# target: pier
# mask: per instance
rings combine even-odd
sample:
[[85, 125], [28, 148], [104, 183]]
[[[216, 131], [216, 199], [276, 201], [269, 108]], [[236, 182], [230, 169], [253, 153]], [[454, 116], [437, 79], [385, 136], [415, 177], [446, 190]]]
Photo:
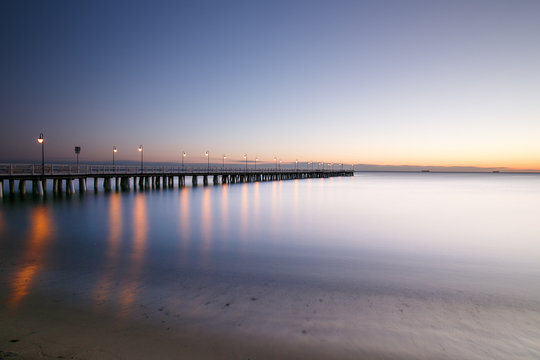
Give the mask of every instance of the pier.
[[47, 184], [53, 183], [50, 192], [56, 195], [64, 193], [71, 195], [77, 192], [86, 193], [90, 183], [94, 192], [99, 191], [100, 184], [105, 192], [116, 191], [144, 190], [166, 188], [183, 187], [190, 181], [194, 188], [200, 184], [204, 186], [212, 185], [301, 179], [324, 178], [343, 176], [353, 176], [353, 170], [311, 169], [275, 169], [263, 168], [259, 169], [229, 168], [188, 168], [157, 166], [138, 167], [133, 166], [87, 165], [44, 165], [0, 164], [0, 198], [6, 195], [6, 189], [12, 197], [16, 192], [24, 196], [27, 191], [27, 183], [31, 183], [31, 191], [33, 196], [45, 196], [48, 191]]

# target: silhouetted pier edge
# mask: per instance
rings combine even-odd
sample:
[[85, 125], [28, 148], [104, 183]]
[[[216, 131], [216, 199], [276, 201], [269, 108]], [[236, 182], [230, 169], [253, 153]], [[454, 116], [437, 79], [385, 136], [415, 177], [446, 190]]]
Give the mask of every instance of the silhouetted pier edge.
[[186, 187], [186, 178], [191, 178], [192, 186], [198, 186], [200, 177], [203, 185], [208, 186], [210, 178], [214, 185], [270, 181], [337, 177], [342, 176], [354, 176], [353, 170], [311, 169], [234, 169], [220, 168], [197, 169], [183, 169], [176, 167], [148, 167], [83, 165], [79, 166], [67, 165], [24, 165], [0, 164], [0, 199], [4, 196], [4, 185], [5, 181], [10, 195], [15, 195], [17, 182], [18, 192], [22, 195], [26, 195], [26, 181], [32, 182], [32, 195], [41, 196], [47, 194], [47, 181], [52, 180], [52, 194], [59, 194], [64, 193], [75, 194], [75, 182], [78, 181], [78, 191], [84, 194], [87, 190], [88, 179], [92, 179], [94, 191], [98, 192], [100, 180], [105, 191], [119, 191], [140, 190], [179, 187]]

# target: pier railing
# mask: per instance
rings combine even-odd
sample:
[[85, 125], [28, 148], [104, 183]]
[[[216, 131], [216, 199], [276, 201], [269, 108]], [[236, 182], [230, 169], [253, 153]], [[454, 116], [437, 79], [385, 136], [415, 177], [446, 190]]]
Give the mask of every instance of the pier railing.
[[80, 176], [119, 175], [144, 174], [154, 175], [161, 174], [200, 174], [202, 175], [212, 173], [235, 173], [239, 174], [250, 173], [273, 173], [277, 172], [281, 173], [310, 172], [339, 172], [348, 170], [334, 169], [308, 169], [304, 168], [292, 169], [288, 169], [260, 167], [255, 168], [233, 167], [222, 167], [216, 166], [208, 168], [195, 167], [165, 166], [144, 166], [142, 169], [140, 166], [112, 165], [83, 165], [61, 164], [47, 164], [43, 167], [39, 164], [0, 164], [0, 176], [8, 177], [15, 176], [37, 176], [41, 175], [52, 176], [70, 176], [68, 175]]

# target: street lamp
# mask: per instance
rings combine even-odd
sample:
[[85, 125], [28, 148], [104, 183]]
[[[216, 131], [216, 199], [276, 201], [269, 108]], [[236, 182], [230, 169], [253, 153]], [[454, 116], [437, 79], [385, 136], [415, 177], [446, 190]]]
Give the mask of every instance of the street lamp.
[[245, 160], [245, 165], [246, 171], [247, 173], [247, 166], [248, 168], [247, 161], [247, 153], [246, 153], [243, 155]]
[[224, 162], [226, 158], [226, 156], [227, 155], [223, 154], [222, 169], [223, 171], [224, 169]]
[[182, 153], [182, 170], [184, 170], [184, 159], [186, 156], [186, 154], [184, 150]]
[[43, 133], [40, 133], [39, 138], [38, 136], [37, 142], [41, 145], [42, 153], [42, 176], [44, 176], [44, 138]]
[[281, 164], [282, 162], [280, 158], [279, 163], [279, 171], [281, 168]]
[[115, 155], [117, 152], [117, 147], [115, 146], [113, 146], [113, 151], [112, 149], [113, 153], [113, 169], [115, 165]]
[[295, 170], [298, 171], [298, 159], [296, 159], [295, 164], [296, 162], [295, 166]]
[[74, 150], [76, 155], [77, 160], [76, 161], [77, 171], [78, 173], [79, 165], [79, 156], [81, 149], [81, 147], [76, 145]]
[[206, 151], [205, 155], [207, 158], [207, 165], [208, 163], [207, 167], [207, 171], [209, 172], [209, 151]]
[[257, 161], [259, 160], [257, 156], [255, 159], [255, 171], [256, 169]]
[[138, 148], [138, 150], [141, 154], [141, 174], [144, 170], [143, 169], [143, 145], [141, 144]]
[[275, 156], [274, 155], [274, 159], [276, 163], [276, 171], [278, 168], [277, 157]]

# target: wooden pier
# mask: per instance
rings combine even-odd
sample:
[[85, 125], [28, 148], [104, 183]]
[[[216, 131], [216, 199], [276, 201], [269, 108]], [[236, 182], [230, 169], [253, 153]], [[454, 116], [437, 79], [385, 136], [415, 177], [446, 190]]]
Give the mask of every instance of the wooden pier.
[[279, 169], [206, 168], [155, 167], [151, 166], [142, 168], [134, 166], [84, 165], [79, 166], [69, 165], [36, 165], [0, 164], [0, 199], [4, 196], [6, 187], [10, 195], [14, 195], [17, 191], [22, 195], [26, 194], [27, 182], [32, 182], [31, 191], [34, 196], [44, 196], [47, 192], [47, 184], [52, 182], [51, 192], [58, 195], [65, 193], [69, 195], [76, 193], [75, 184], [78, 183], [77, 190], [81, 194], [87, 192], [89, 179], [95, 192], [99, 191], [100, 182], [104, 191], [119, 191], [142, 190], [178, 187], [184, 187], [190, 178], [193, 187], [200, 185], [198, 180], [202, 180], [202, 185], [207, 186], [211, 180], [212, 185], [299, 179], [322, 178], [341, 176], [353, 176], [353, 170]]

